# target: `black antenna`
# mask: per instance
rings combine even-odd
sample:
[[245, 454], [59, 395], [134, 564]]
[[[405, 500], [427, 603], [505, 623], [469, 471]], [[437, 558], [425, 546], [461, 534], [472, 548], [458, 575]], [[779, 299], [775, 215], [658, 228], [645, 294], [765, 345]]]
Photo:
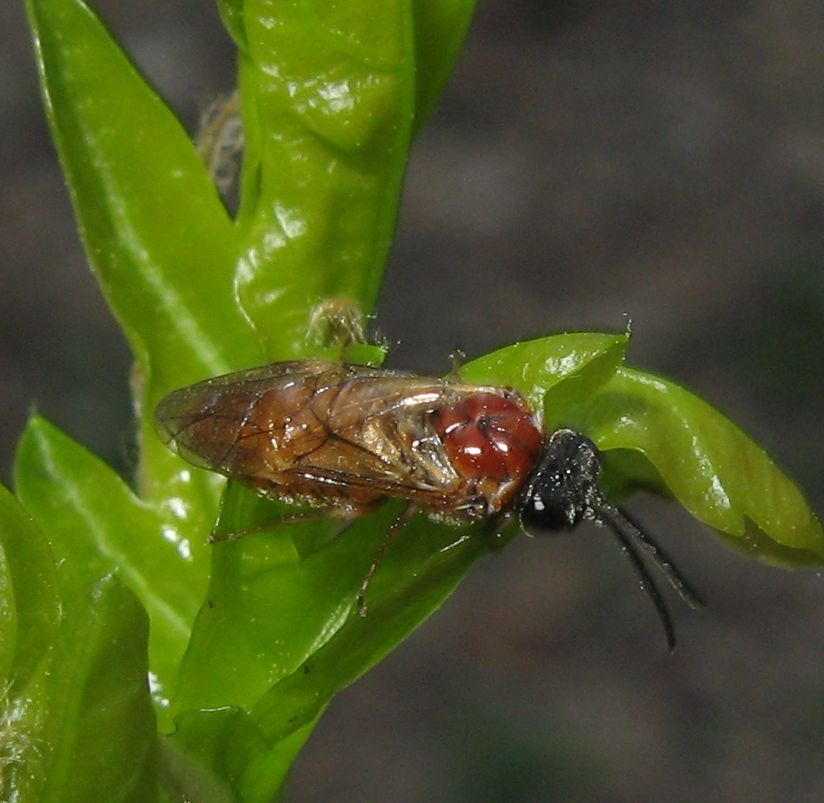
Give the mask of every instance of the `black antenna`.
[[[687, 580], [666, 551], [654, 541], [652, 537], [642, 529], [641, 525], [624, 508], [613, 508], [618, 518], [623, 520], [624, 525], [653, 559], [684, 602], [694, 609], [701, 609], [706, 607], [706, 602]], [[608, 507], [614, 507], [608, 503]]]
[[691, 587], [665, 551], [622, 509], [613, 505], [599, 488], [598, 482], [602, 469], [601, 456], [595, 444], [583, 434], [569, 429], [558, 429], [545, 441], [543, 453], [520, 495], [516, 507], [522, 529], [529, 534], [558, 532], [575, 528], [581, 520], [593, 520], [609, 527], [630, 560], [644, 590], [649, 594], [664, 628], [670, 651], [675, 647], [675, 635], [671, 617], [665, 602], [642, 557], [642, 551], [649, 555], [684, 601], [694, 608], [704, 607], [703, 600]]
[[674, 650], [676, 642], [675, 634], [670, 613], [665, 601], [635, 546], [634, 539], [648, 552], [682, 599], [693, 608], [702, 608], [705, 604], [699, 595], [694, 591], [668, 555], [664, 551], [625, 511], [600, 498], [592, 507], [596, 519], [607, 525], [619, 542], [630, 561], [640, 581], [641, 587], [649, 594], [664, 629], [670, 653]]

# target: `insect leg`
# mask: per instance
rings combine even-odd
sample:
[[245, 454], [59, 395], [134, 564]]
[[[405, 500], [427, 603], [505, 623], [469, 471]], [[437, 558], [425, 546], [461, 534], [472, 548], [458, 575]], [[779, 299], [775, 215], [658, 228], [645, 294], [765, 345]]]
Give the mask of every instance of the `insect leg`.
[[[319, 508], [302, 513], [280, 516], [256, 527], [229, 533], [218, 533], [213, 530], [208, 537], [209, 543], [214, 543], [234, 541], [247, 536], [261, 533], [282, 525], [294, 525], [309, 521], [328, 519], [335, 514], [336, 510], [328, 508]], [[344, 518], [340, 532], [363, 513], [360, 511]]]
[[460, 368], [466, 360], [466, 353], [459, 347], [449, 354], [451, 366], [449, 373], [445, 377], [446, 381], [460, 382]]
[[356, 600], [358, 613], [361, 617], [365, 617], [367, 613], [367, 607], [365, 601], [365, 596], [374, 575], [379, 565], [386, 553], [391, 542], [396, 535], [417, 511], [418, 506], [411, 501], [397, 519], [389, 526], [385, 537], [374, 556], [360, 587]]
[[515, 518], [514, 511], [505, 511], [490, 518], [485, 521], [483, 529], [483, 533], [490, 548], [498, 548], [503, 545], [500, 542], [501, 537], [507, 528], [511, 525]]
[[345, 348], [353, 344], [366, 343], [365, 324], [365, 317], [359, 306], [353, 301], [343, 298], [330, 298], [321, 302], [312, 310], [308, 327], [309, 339], [316, 341], [323, 345], [339, 344]]

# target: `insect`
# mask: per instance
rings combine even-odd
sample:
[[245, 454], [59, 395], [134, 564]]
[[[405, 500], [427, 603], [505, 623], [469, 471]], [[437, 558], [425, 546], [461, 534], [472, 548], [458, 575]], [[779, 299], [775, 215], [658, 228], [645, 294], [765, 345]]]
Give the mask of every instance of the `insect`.
[[571, 530], [586, 519], [606, 526], [615, 534], [657, 609], [671, 650], [676, 641], [669, 611], [635, 544], [639, 544], [653, 559], [682, 598], [694, 608], [703, 604], [667, 555], [624, 510], [611, 504], [598, 485], [603, 463], [596, 445], [583, 434], [564, 428], [545, 434], [526, 400], [514, 389], [468, 384], [397, 371], [319, 360], [277, 362], [263, 367], [224, 375], [172, 392], [159, 403], [155, 417], [158, 434], [177, 453], [192, 464], [224, 474], [275, 500], [311, 506], [347, 519], [369, 513], [389, 497], [408, 500], [407, 511], [395, 524], [369, 569], [358, 598], [360, 612], [365, 614], [364, 595], [392, 533], [418, 508], [438, 520], [458, 525], [484, 521], [491, 532], [499, 532], [516, 520], [529, 536]]

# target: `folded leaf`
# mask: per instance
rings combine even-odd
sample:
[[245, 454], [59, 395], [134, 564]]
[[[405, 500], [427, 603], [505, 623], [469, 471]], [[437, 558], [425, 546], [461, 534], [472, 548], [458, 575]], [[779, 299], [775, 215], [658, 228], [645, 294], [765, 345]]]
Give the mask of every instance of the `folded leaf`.
[[183, 536], [174, 522], [137, 498], [113, 470], [42, 418], [32, 418], [19, 444], [15, 468], [18, 495], [47, 535], [58, 563], [61, 582], [70, 591], [83, 588], [108, 573], [117, 572], [145, 606], [151, 617], [150, 660], [156, 702], [164, 708], [168, 703], [195, 616], [205, 594], [209, 557], [205, 531], [199, 539]]
[[268, 738], [281, 739], [315, 718], [337, 692], [354, 682], [439, 608], [453, 591], [476, 559], [488, 551], [491, 542], [477, 529], [469, 530], [440, 525], [420, 516], [408, 525], [399, 537], [399, 542], [382, 564], [368, 593], [368, 611], [365, 617], [352, 614], [330, 640], [321, 646], [296, 670], [273, 686], [252, 711], [252, 718]]
[[263, 735], [246, 712], [235, 707], [188, 712], [176, 718], [176, 732], [164, 739], [162, 754], [165, 775], [174, 777], [174, 783], [184, 799], [199, 800], [207, 798], [202, 790], [208, 791], [208, 800], [218, 803], [241, 800], [245, 803], [268, 803], [275, 799], [298, 753], [310, 735], [316, 722], [309, 723], [278, 742], [273, 742]]
[[2, 720], [0, 794], [4, 800], [64, 803], [112, 800], [137, 803], [160, 801], [156, 768], [156, 727], [146, 680], [147, 672], [146, 654], [148, 619], [134, 596], [111, 574], [61, 600], [60, 618], [48, 627], [49, 640], [32, 671], [4, 690]]
[[416, 72], [415, 77], [416, 94], [415, 133], [419, 132], [435, 108], [459, 53], [475, 10], [476, 0], [413, 0]]
[[60, 616], [60, 604], [54, 558], [45, 537], [28, 514], [6, 488], [0, 485], [0, 549], [2, 553], [2, 587], [0, 591], [0, 663], [3, 670], [2, 681], [10, 694], [28, 681], [38, 665], [50, 651]]
[[568, 408], [580, 404], [609, 380], [623, 359], [629, 340], [627, 334], [572, 333], [551, 336], [513, 344], [476, 359], [461, 367], [459, 372], [463, 381], [482, 384], [513, 387], [529, 400], [535, 410], [540, 413], [546, 412], [546, 424], [549, 428], [560, 419]]
[[243, 37], [239, 82], [246, 144], [239, 221], [244, 242], [235, 291], [245, 313], [254, 326], [270, 360], [306, 356], [306, 328], [314, 306], [329, 298], [344, 298], [369, 312], [375, 301], [393, 233], [414, 116], [414, 50], [411, 13], [408, 0], [359, 0], [342, 4], [315, 0], [283, 0], [275, 12], [269, 0], [249, 0], [243, 4], [223, 2], [222, 12], [236, 38]]
[[[565, 416], [563, 423], [585, 432], [603, 450], [619, 449], [640, 452], [659, 474], [669, 491], [698, 519], [733, 538], [747, 551], [765, 559], [796, 565], [824, 560], [824, 535], [821, 524], [794, 483], [775, 464], [768, 455], [728, 419], [710, 405], [674, 383], [623, 366], [598, 393]], [[760, 533], [747, 526], [750, 521]]]
[[[146, 681], [147, 671], [146, 653], [148, 620], [138, 600], [112, 575], [103, 578], [73, 602], [60, 628], [51, 671], [36, 691], [48, 699], [48, 712], [35, 731], [37, 739], [43, 743], [43, 790], [36, 799], [42, 803], [87, 803], [92, 800], [149, 803], [159, 799], [156, 770], [156, 726]], [[20, 725], [35, 724], [27, 718]]]
[[167, 106], [154, 94], [97, 18], [81, 0], [28, 0], [29, 17], [34, 31], [43, 88], [52, 131], [67, 179], [89, 258], [110, 304], [145, 369], [149, 369], [157, 389], [153, 399], [172, 387], [260, 360], [247, 324], [233, 300], [233, 279], [237, 247], [233, 227], [192, 141]]
[[[26, 0], [34, 36], [46, 109], [89, 259], [109, 303], [123, 329], [140, 364], [135, 390], [141, 408], [150, 412], [161, 396], [175, 387], [263, 360], [263, 353], [253, 331], [234, 299], [235, 269], [240, 248], [236, 233], [196, 148], [171, 111], [149, 87], [100, 22], [81, 0]], [[141, 491], [150, 499], [176, 498], [195, 516], [203, 501], [211, 514], [216, 509], [217, 493], [214, 482], [187, 470], [157, 442], [150, 424], [141, 425]]]

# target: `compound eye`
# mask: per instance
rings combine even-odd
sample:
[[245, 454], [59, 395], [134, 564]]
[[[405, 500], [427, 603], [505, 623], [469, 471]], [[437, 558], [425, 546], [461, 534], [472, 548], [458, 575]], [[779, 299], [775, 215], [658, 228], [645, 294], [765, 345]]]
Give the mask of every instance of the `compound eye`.
[[537, 536], [560, 532], [575, 526], [580, 519], [573, 506], [554, 503], [538, 494], [531, 494], [526, 499], [520, 511], [520, 521], [523, 529], [528, 535]]

